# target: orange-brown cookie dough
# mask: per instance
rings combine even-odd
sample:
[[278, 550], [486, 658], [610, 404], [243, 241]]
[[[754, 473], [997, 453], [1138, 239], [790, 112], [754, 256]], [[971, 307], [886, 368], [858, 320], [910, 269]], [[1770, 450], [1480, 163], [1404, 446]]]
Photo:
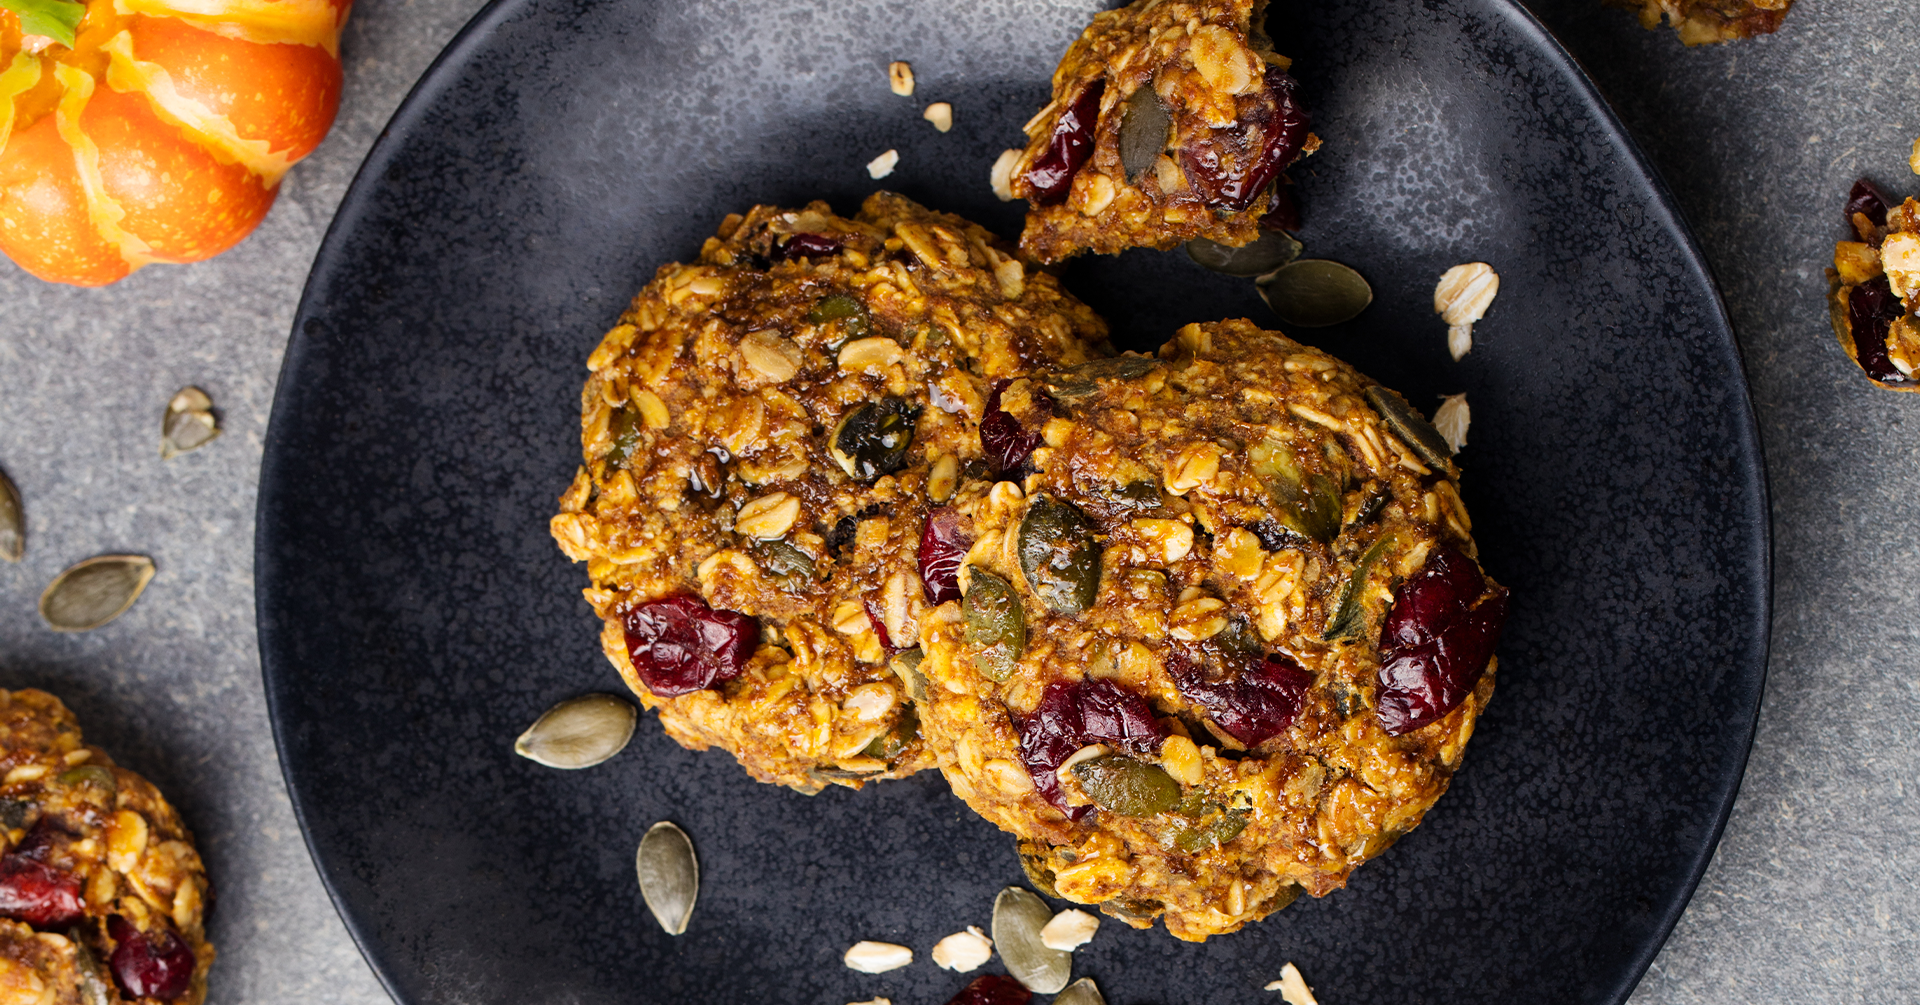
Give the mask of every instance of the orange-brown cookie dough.
[[1916, 369], [1920, 367], [1920, 201], [1911, 198], [1897, 204], [1872, 182], [1863, 178], [1855, 183], [1844, 212], [1856, 239], [1835, 244], [1833, 267], [1828, 269], [1830, 318], [1834, 332], [1850, 358], [1879, 386], [1902, 391], [1920, 390]]
[[1664, 19], [1676, 32], [1683, 43], [1690, 46], [1728, 41], [1772, 32], [1779, 28], [1793, 0], [1606, 0], [1610, 5], [1636, 11], [1644, 28], [1657, 29]]
[[0, 691], [0, 839], [0, 963], [0, 1005], [198, 1004], [205, 999], [207, 973], [216, 953], [205, 937], [202, 917], [210, 893], [201, 861], [178, 815], [150, 783], [114, 763], [102, 749], [84, 744], [75, 716], [55, 697], [37, 690]]
[[603, 650], [647, 707], [656, 708], [669, 735], [692, 749], [721, 746], [758, 779], [804, 790], [902, 776], [930, 765], [906, 690], [889, 665], [892, 652], [913, 646], [927, 601], [913, 561], [927, 507], [946, 498], [981, 455], [978, 425], [991, 381], [1039, 366], [1080, 361], [1105, 352], [1105, 323], [987, 230], [889, 193], [878, 193], [851, 220], [834, 216], [824, 202], [793, 211], [764, 206], [726, 219], [694, 263], [663, 266], [591, 356], [582, 401], [583, 464], [550, 527], [563, 552], [588, 566], [587, 598], [604, 621]]
[[1263, 225], [1282, 230], [1298, 227], [1281, 173], [1293, 160], [1318, 148], [1287, 57], [1277, 54], [1262, 28], [1265, 0], [1141, 0], [1100, 14], [1070, 48], [1053, 76], [1053, 100], [1027, 123], [1028, 146], [996, 169], [1007, 172], [1005, 197], [1027, 198], [1031, 206], [1020, 245], [1044, 263], [1061, 260], [1084, 250], [1113, 254], [1134, 247], [1167, 249], [1198, 237], [1236, 248], [1256, 240]]
[[953, 505], [929, 518], [947, 531], [965, 598], [934, 609], [922, 623], [923, 731], [954, 791], [984, 817], [1016, 835], [1031, 876], [1060, 895], [1145, 927], [1157, 916], [1182, 940], [1235, 931], [1307, 892], [1318, 897], [1344, 885], [1351, 870], [1414, 827], [1445, 789], [1493, 687], [1493, 648], [1506, 613], [1506, 592], [1481, 573], [1447, 443], [1402, 400], [1334, 358], [1241, 320], [1185, 327], [1157, 358], [1129, 356], [1038, 372], [1003, 387], [987, 420], [990, 450], [1014, 444], [998, 461], [1013, 477], [964, 486]]

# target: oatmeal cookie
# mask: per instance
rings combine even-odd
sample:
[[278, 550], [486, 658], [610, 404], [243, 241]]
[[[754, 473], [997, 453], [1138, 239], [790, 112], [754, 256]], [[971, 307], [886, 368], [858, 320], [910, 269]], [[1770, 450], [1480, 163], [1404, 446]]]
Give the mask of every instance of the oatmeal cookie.
[[582, 398], [583, 464], [550, 527], [568, 557], [588, 564], [587, 599], [604, 621], [602, 649], [646, 707], [657, 709], [668, 734], [688, 748], [729, 750], [757, 779], [807, 790], [906, 775], [930, 764], [891, 654], [912, 645], [928, 600], [912, 561], [930, 501], [946, 500], [964, 471], [981, 459], [978, 426], [991, 380], [1040, 366], [1082, 361], [1105, 352], [1105, 323], [984, 228], [879, 192], [851, 220], [834, 216], [824, 202], [794, 212], [765, 206], [727, 218], [693, 263], [664, 265], [592, 354]]
[[1828, 269], [1830, 321], [1843, 349], [1877, 385], [1900, 391], [1920, 390], [1915, 371], [1920, 365], [1920, 201], [1910, 198], [1898, 205], [1867, 178], [1855, 183], [1844, 213], [1858, 240], [1836, 242], [1833, 267]]
[[929, 522], [944, 529], [939, 553], [966, 591], [922, 623], [923, 729], [954, 791], [984, 817], [1016, 835], [1030, 875], [1066, 899], [1094, 905], [1141, 928], [1162, 916], [1171, 934], [1194, 941], [1239, 929], [1306, 892], [1318, 897], [1344, 885], [1350, 871], [1417, 825], [1446, 787], [1493, 687], [1493, 649], [1506, 613], [1506, 591], [1481, 573], [1446, 442], [1401, 399], [1332, 357], [1240, 320], [1185, 327], [1157, 358], [1128, 356], [1042, 372], [1004, 386], [986, 421], [989, 453], [1015, 478], [968, 486]]
[[102, 749], [84, 744], [75, 716], [53, 695], [28, 689], [0, 693], [0, 888], [0, 956], [0, 1005], [98, 1005], [126, 1003], [196, 1005], [205, 999], [207, 973], [216, 953], [205, 937], [202, 917], [210, 893], [201, 860], [176, 812], [149, 782], [114, 763]]
[[1053, 77], [1053, 100], [1024, 126], [1030, 142], [1022, 153], [999, 166], [1008, 171], [1006, 196], [1027, 198], [1031, 205], [1020, 246], [1044, 262], [1058, 261], [1084, 250], [1113, 254], [1137, 246], [1164, 250], [1198, 237], [1237, 248], [1258, 238], [1261, 227], [1296, 229], [1296, 215], [1280, 173], [1295, 159], [1318, 148], [1287, 57], [1277, 54], [1262, 28], [1265, 0], [1138, 0], [1125, 8], [1101, 13], [1069, 49]]
[[1637, 11], [1643, 27], [1657, 29], [1664, 18], [1674, 29], [1683, 43], [1689, 46], [1726, 41], [1771, 33], [1778, 29], [1793, 0], [1605, 0], [1609, 5]]

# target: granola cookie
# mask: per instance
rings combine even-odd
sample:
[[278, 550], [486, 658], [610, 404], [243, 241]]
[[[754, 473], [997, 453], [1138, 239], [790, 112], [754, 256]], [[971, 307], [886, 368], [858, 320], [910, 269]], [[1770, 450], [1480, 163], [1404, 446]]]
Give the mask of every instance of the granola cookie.
[[1027, 123], [1028, 146], [996, 167], [1007, 175], [1003, 197], [1028, 199], [1031, 205], [1020, 246], [1043, 262], [1057, 261], [1086, 250], [1109, 254], [1137, 246], [1164, 250], [1199, 237], [1236, 248], [1258, 239], [1261, 228], [1296, 229], [1298, 220], [1281, 174], [1294, 160], [1318, 148], [1287, 57], [1277, 54], [1262, 28], [1265, 0], [1139, 0], [1124, 8], [1100, 13], [1067, 52], [1053, 77], [1053, 100]]
[[210, 894], [203, 865], [179, 816], [150, 782], [115, 764], [102, 749], [85, 744], [73, 714], [55, 697], [39, 690], [0, 691], [0, 879], [0, 948], [0, 1005], [94, 1005], [126, 1003], [196, 1005], [205, 999], [207, 973], [216, 953], [205, 937], [202, 917]]
[[1780, 26], [1793, 0], [1605, 0], [1609, 5], [1637, 11], [1643, 27], [1654, 30], [1665, 19], [1674, 29], [1683, 43], [1689, 46], [1720, 42], [1772, 33]]
[[1492, 651], [1506, 613], [1506, 591], [1481, 573], [1446, 443], [1405, 402], [1334, 358], [1241, 320], [1185, 327], [1157, 358], [1130, 356], [1041, 372], [1004, 386], [987, 420], [988, 448], [1015, 479], [965, 486], [956, 503], [931, 516], [965, 597], [935, 609], [922, 624], [923, 728], [954, 791], [984, 817], [1016, 835], [1030, 875], [1065, 899], [1096, 905], [1140, 928], [1162, 916], [1171, 934], [1193, 941], [1236, 930], [1307, 893], [1318, 897], [1344, 885], [1350, 871], [1414, 827], [1446, 788], [1494, 684]]
[[1082, 361], [1104, 351], [1105, 323], [987, 230], [890, 193], [877, 193], [849, 220], [818, 201], [796, 212], [767, 206], [727, 218], [693, 263], [664, 265], [590, 357], [581, 404], [584, 462], [550, 525], [567, 556], [588, 563], [588, 601], [603, 619], [602, 649], [646, 707], [657, 709], [668, 734], [690, 749], [725, 748], [758, 779], [807, 791], [907, 775], [931, 764], [890, 653], [911, 644], [928, 601], [912, 563], [928, 505], [946, 498], [981, 453], [978, 426], [991, 380], [1040, 366]]
[[1867, 178], [1855, 183], [1845, 210], [1846, 221], [1860, 240], [1836, 242], [1833, 267], [1828, 269], [1830, 320], [1842, 347], [1872, 381], [1882, 387], [1903, 391], [1920, 390], [1915, 368], [1920, 367], [1920, 201], [1910, 198], [1898, 205]]

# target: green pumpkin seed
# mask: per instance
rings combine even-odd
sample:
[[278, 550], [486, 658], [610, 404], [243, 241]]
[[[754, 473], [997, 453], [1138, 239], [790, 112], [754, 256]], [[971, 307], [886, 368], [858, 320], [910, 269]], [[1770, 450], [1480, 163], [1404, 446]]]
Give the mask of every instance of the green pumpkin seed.
[[1196, 263], [1212, 271], [1243, 278], [1256, 277], [1270, 273], [1294, 261], [1304, 248], [1300, 242], [1281, 231], [1265, 230], [1255, 241], [1240, 247], [1232, 247], [1203, 238], [1192, 239], [1185, 246], [1188, 256]]
[[926, 684], [925, 677], [920, 668], [924, 658], [923, 652], [918, 646], [896, 653], [890, 661], [890, 667], [903, 682], [911, 699], [917, 703], [924, 703], [926, 699]]
[[1166, 771], [1158, 766], [1120, 755], [1108, 755], [1076, 763], [1071, 769], [1083, 789], [1100, 809], [1123, 816], [1143, 817], [1169, 811], [1180, 805], [1181, 787]]
[[1099, 388], [1097, 381], [1104, 379], [1128, 381], [1140, 378], [1160, 365], [1160, 361], [1151, 357], [1135, 355], [1096, 359], [1042, 374], [1035, 379], [1046, 387], [1049, 396], [1059, 403], [1071, 406], [1079, 399], [1095, 394]]
[[9, 562], [19, 562], [24, 551], [24, 510], [19, 493], [13, 481], [0, 471], [0, 557]]
[[211, 411], [212, 405], [211, 399], [197, 387], [188, 386], [178, 391], [169, 402], [163, 415], [162, 440], [160, 450], [163, 461], [205, 445], [220, 435], [217, 419]]
[[697, 859], [691, 841], [681, 829], [669, 822], [662, 821], [652, 826], [640, 842], [636, 857], [636, 867], [640, 886], [646, 905], [666, 933], [678, 936], [686, 931], [697, 895], [699, 880]]
[[635, 729], [637, 712], [631, 703], [611, 694], [592, 693], [563, 701], [547, 710], [514, 742], [515, 753], [546, 766], [561, 769], [581, 769], [602, 763], [619, 753], [629, 742]]
[[862, 752], [865, 756], [887, 761], [890, 765], [920, 734], [920, 725], [917, 712], [912, 705], [907, 705], [902, 710], [893, 727], [874, 739]]
[[1123, 168], [1129, 184], [1137, 184], [1142, 174], [1153, 169], [1155, 162], [1170, 141], [1172, 128], [1171, 116], [1160, 100], [1150, 79], [1136, 89], [1127, 99], [1118, 137], [1118, 147]]
[[100, 765], [84, 764], [56, 775], [56, 781], [66, 786], [92, 785], [110, 794], [117, 793], [117, 781], [109, 768]]
[[1007, 887], [996, 898], [991, 924], [993, 941], [1009, 974], [1030, 990], [1042, 994], [1055, 994], [1065, 987], [1070, 977], [1071, 953], [1045, 947], [1040, 933], [1054, 914], [1039, 897], [1024, 888]]
[[1391, 493], [1385, 485], [1375, 485], [1368, 493], [1356, 509], [1355, 517], [1349, 522], [1349, 526], [1362, 526], [1373, 521], [1391, 499]]
[[1102, 548], [1096, 540], [1091, 522], [1075, 507], [1042, 494], [1031, 503], [1019, 529], [1018, 552], [1022, 569], [1033, 592], [1052, 610], [1075, 616], [1092, 607], [1097, 597], [1100, 580]]
[[1075, 981], [1053, 999], [1052, 1005], [1106, 1005], [1104, 998], [1091, 978], [1082, 978]]
[[860, 301], [848, 294], [834, 294], [822, 299], [804, 316], [806, 321], [816, 324], [826, 324], [836, 321], [840, 322], [840, 331], [849, 340], [867, 337], [875, 333], [868, 311]]
[[40, 616], [56, 631], [78, 632], [94, 629], [114, 620], [135, 602], [155, 573], [154, 563], [142, 555], [102, 555], [82, 561], [60, 573], [42, 593], [39, 603]]
[[1175, 836], [1175, 843], [1179, 850], [1188, 854], [1198, 854], [1224, 845], [1243, 831], [1247, 823], [1247, 814], [1240, 812], [1223, 812], [1183, 829]]
[[612, 445], [605, 459], [609, 469], [628, 467], [633, 452], [638, 445], [641, 433], [645, 428], [643, 419], [636, 408], [621, 407], [613, 411], [609, 421], [609, 432], [612, 439]]
[[20, 829], [26, 827], [35, 805], [30, 801], [6, 799], [0, 801], [0, 824], [9, 829]]
[[848, 412], [836, 427], [830, 440], [830, 452], [837, 463], [850, 476], [863, 482], [871, 482], [901, 469], [912, 441], [920, 409], [898, 398], [887, 397], [877, 402], [863, 403]]
[[1397, 393], [1378, 385], [1366, 389], [1365, 396], [1383, 418], [1392, 431], [1429, 464], [1444, 468], [1453, 454], [1448, 442], [1430, 422]]
[[1276, 516], [1283, 527], [1302, 538], [1325, 544], [1338, 536], [1342, 517], [1341, 492], [1333, 479], [1321, 473], [1303, 473], [1297, 465], [1290, 446], [1277, 440], [1266, 440], [1250, 449], [1250, 463], [1255, 473], [1265, 480], [1276, 507]]
[[1353, 269], [1332, 261], [1301, 258], [1259, 278], [1256, 283], [1261, 296], [1285, 322], [1298, 327], [1323, 327], [1342, 323], [1359, 315], [1371, 302], [1373, 295], [1368, 283]]
[[1016, 840], [1016, 852], [1024, 873], [1035, 889], [1049, 897], [1060, 898], [1055, 886], [1055, 874], [1047, 864], [1048, 858], [1044, 846], [1026, 841]]
[[1323, 635], [1323, 640], [1330, 640], [1354, 634], [1365, 627], [1364, 606], [1365, 588], [1371, 569], [1393, 540], [1392, 535], [1384, 535], [1363, 553], [1341, 591], [1333, 614]]
[[973, 568], [968, 590], [962, 601], [966, 643], [974, 650], [974, 662], [978, 671], [990, 680], [1004, 681], [1009, 679], [1027, 641], [1027, 631], [1023, 607], [1017, 594], [1006, 580], [986, 570]]
[[796, 546], [784, 539], [756, 540], [749, 547], [749, 551], [779, 588], [789, 593], [800, 593], [813, 583], [817, 571], [813, 558]]

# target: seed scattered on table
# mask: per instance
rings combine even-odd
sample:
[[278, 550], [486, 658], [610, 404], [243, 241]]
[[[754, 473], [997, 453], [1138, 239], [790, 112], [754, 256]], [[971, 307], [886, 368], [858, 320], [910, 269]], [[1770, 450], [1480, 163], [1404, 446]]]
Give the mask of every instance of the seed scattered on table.
[[987, 962], [992, 952], [992, 943], [977, 926], [969, 926], [965, 931], [952, 934], [939, 941], [932, 950], [932, 958], [935, 964], [947, 969], [963, 973], [976, 969]]
[[1056, 914], [1042, 929], [1040, 934], [1041, 942], [1050, 949], [1069, 952], [1090, 941], [1099, 927], [1099, 919], [1088, 912], [1076, 909], [1067, 909]]
[[1448, 347], [1454, 361], [1463, 358], [1472, 347], [1472, 325], [1484, 316], [1498, 291], [1499, 277], [1489, 264], [1477, 262], [1454, 266], [1444, 273], [1434, 290], [1434, 309], [1449, 326]]
[[1283, 1000], [1289, 1005], [1317, 1005], [1316, 999], [1297, 968], [1293, 963], [1289, 962], [1282, 969], [1281, 978], [1266, 985], [1264, 989], [1268, 991], [1281, 991]]
[[993, 939], [1009, 974], [1030, 990], [1044, 994], [1055, 994], [1068, 984], [1071, 967], [1071, 954], [1045, 946], [1040, 934], [1054, 914], [1038, 896], [1022, 888], [1008, 886], [996, 898], [992, 922]]
[[940, 132], [945, 133], [951, 130], [953, 122], [953, 110], [951, 104], [946, 102], [936, 102], [928, 105], [922, 116]]
[[643, 899], [666, 934], [678, 936], [686, 931], [698, 892], [698, 864], [691, 842], [685, 832], [670, 822], [662, 821], [652, 826], [640, 842], [636, 857], [636, 866]]
[[163, 461], [205, 445], [220, 435], [216, 417], [212, 413], [212, 400], [197, 387], [188, 386], [177, 392], [170, 400], [163, 415], [163, 434], [160, 449]]
[[1052, 1005], [1106, 1005], [1103, 997], [1092, 979], [1083, 977], [1070, 985], [1053, 999]]
[[517, 754], [549, 767], [564, 769], [580, 769], [604, 762], [624, 749], [634, 732], [637, 714], [632, 704], [611, 694], [591, 693], [564, 701], [547, 710], [515, 742], [514, 749]]
[[877, 974], [908, 966], [912, 961], [913, 955], [910, 949], [901, 945], [861, 940], [844, 953], [843, 961], [847, 967], [865, 973]]
[[77, 563], [56, 576], [43, 593], [39, 602], [41, 617], [56, 631], [76, 632], [94, 629], [114, 620], [135, 602], [155, 573], [154, 563], [148, 557], [133, 555], [102, 555]]
[[1265, 302], [1287, 323], [1301, 327], [1325, 327], [1352, 320], [1370, 305], [1373, 295], [1369, 284], [1354, 269], [1333, 261], [1316, 259], [1298, 259], [1257, 279], [1256, 286]]
[[910, 63], [903, 61], [892, 61], [888, 67], [889, 84], [893, 93], [900, 96], [910, 96], [914, 93], [915, 79]]

